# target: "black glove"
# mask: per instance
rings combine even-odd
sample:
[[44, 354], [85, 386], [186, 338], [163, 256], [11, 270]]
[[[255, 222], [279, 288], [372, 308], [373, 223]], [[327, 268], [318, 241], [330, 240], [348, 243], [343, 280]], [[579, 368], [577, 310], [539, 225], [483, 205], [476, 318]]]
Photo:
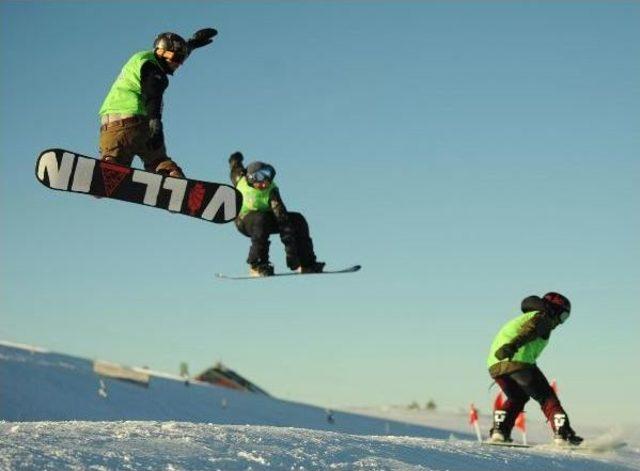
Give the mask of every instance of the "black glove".
[[164, 143], [163, 125], [159, 118], [149, 119], [149, 138], [147, 142], [147, 147], [151, 150], [156, 150], [160, 148]]
[[229, 164], [234, 165], [241, 164], [243, 161], [243, 157], [242, 153], [238, 152], [234, 152], [229, 158]]
[[514, 356], [518, 349], [514, 344], [508, 343], [498, 349], [495, 353], [495, 357], [500, 360], [510, 359]]
[[187, 42], [188, 47], [190, 52], [194, 49], [199, 48], [212, 43], [213, 39], [218, 33], [214, 28], [206, 28], [199, 30], [195, 33], [192, 36]]

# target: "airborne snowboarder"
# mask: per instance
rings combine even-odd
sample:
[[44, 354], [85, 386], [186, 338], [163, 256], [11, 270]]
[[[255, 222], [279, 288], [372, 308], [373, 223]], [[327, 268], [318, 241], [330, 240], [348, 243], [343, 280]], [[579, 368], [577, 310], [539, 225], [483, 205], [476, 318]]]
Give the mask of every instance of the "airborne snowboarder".
[[282, 201], [278, 187], [274, 182], [276, 172], [273, 166], [263, 162], [252, 162], [245, 168], [243, 164], [243, 155], [239, 152], [234, 152], [229, 159], [231, 181], [242, 194], [243, 202], [239, 215], [235, 222], [238, 229], [242, 234], [252, 239], [247, 261], [250, 266], [250, 275], [258, 277], [274, 275], [274, 267], [269, 261], [269, 235], [278, 233], [285, 249], [287, 267], [302, 273], [321, 273], [326, 263], [317, 262], [309, 232], [309, 226], [304, 216], [297, 212], [289, 212]]
[[571, 310], [570, 301], [563, 295], [550, 291], [541, 298], [537, 296], [529, 296], [522, 301], [521, 308], [523, 314], [508, 322], [501, 328], [493, 341], [487, 361], [490, 375], [503, 391], [507, 399], [500, 409], [494, 411], [494, 419], [489, 440], [493, 442], [511, 442], [511, 432], [517, 416], [523, 409], [527, 401], [532, 398], [539, 403], [553, 430], [556, 443], [580, 444], [583, 440], [570, 426], [568, 417], [559, 400], [546, 378], [536, 364], [536, 360], [548, 343], [552, 330], [567, 320]]
[[193, 50], [211, 43], [217, 34], [216, 30], [212, 28], [198, 30], [188, 41], [176, 33], [166, 32], [158, 35], [153, 44], [153, 50], [137, 52], [125, 64], [106, 97], [99, 111], [101, 124], [100, 131], [100, 152], [102, 160], [130, 166], [136, 154], [143, 160], [145, 170], [173, 177], [184, 177], [182, 170], [167, 154], [164, 139], [162, 116], [163, 93], [169, 84], [168, 75], [172, 75], [182, 65]]

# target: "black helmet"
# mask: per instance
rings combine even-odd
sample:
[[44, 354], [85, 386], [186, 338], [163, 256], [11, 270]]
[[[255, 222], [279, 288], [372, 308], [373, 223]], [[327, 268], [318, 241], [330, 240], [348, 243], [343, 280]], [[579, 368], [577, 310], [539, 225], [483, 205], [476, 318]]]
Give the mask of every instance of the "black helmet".
[[257, 182], [262, 182], [266, 181], [273, 182], [276, 173], [274, 168], [270, 165], [259, 161], [250, 163], [247, 167], [246, 176], [247, 182], [251, 185]]
[[568, 318], [570, 314], [571, 310], [571, 304], [569, 300], [564, 296], [556, 292], [549, 292], [543, 296], [543, 299], [558, 317], [561, 323], [565, 322]]
[[184, 62], [190, 53], [187, 43], [183, 37], [175, 33], [169, 32], [165, 32], [158, 35], [154, 41], [153, 46], [155, 52], [160, 48], [163, 52], [162, 57], [163, 57], [173, 62], [180, 63], [180, 64]]

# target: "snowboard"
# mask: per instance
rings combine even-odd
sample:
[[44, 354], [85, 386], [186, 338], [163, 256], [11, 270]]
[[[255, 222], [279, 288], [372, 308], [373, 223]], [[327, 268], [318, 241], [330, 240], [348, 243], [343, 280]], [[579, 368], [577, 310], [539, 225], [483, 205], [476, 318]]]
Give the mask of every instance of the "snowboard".
[[50, 189], [90, 195], [100, 198], [114, 199], [159, 208], [216, 223], [226, 223], [234, 220], [239, 213], [242, 203], [242, 194], [230, 185], [182, 178], [170, 177], [110, 162], [106, 162], [67, 150], [54, 148], [43, 151], [38, 157], [36, 164], [36, 179]]
[[530, 448], [533, 446], [532, 445], [520, 443], [512, 442], [501, 442], [483, 441], [482, 444], [487, 445], [503, 447], [512, 448]]
[[604, 437], [599, 437], [592, 439], [585, 439], [580, 445], [562, 444], [555, 443], [530, 445], [530, 444], [499, 442], [483, 441], [482, 444], [500, 447], [511, 448], [531, 448], [536, 450], [555, 451], [565, 451], [589, 453], [597, 454], [611, 452], [627, 446], [626, 442], [616, 438]]
[[351, 273], [359, 271], [361, 269], [361, 265], [355, 265], [350, 267], [342, 269], [336, 270], [325, 270], [321, 272], [317, 273], [300, 273], [295, 271], [289, 272], [280, 273], [276, 273], [270, 276], [265, 276], [259, 277], [248, 275], [228, 275], [221, 273], [216, 273], [216, 277], [223, 279], [236, 280], [259, 279], [264, 279], [276, 277], [291, 276], [323, 275], [336, 274]]

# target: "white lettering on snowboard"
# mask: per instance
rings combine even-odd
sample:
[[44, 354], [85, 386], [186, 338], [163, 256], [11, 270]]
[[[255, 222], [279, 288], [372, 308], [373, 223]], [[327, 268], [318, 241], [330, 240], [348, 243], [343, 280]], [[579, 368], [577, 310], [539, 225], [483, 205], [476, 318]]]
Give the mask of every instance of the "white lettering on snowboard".
[[183, 179], [167, 177], [164, 182], [163, 188], [171, 191], [171, 195], [168, 207], [168, 211], [180, 212], [185, 194], [187, 186], [187, 180]]
[[[207, 186], [206, 182], [197, 182], [190, 187], [190, 181], [185, 179], [169, 177], [132, 168], [131, 182], [144, 184], [143, 201], [134, 201], [131, 196], [124, 196], [127, 200], [151, 206], [157, 207], [161, 189], [170, 192], [168, 202], [163, 198], [162, 205], [168, 204], [166, 209], [173, 212], [181, 212], [187, 198], [185, 213], [196, 217], [199, 213], [201, 218], [212, 222], [221, 211], [222, 217], [215, 222], [228, 222], [237, 217], [237, 194], [235, 189], [224, 185], [215, 185], [216, 190], [207, 202], [205, 197], [211, 190], [211, 186]], [[40, 182], [53, 189], [85, 193], [90, 193], [96, 171], [96, 159], [91, 158], [60, 150], [52, 150], [41, 154], [37, 163], [36, 176]], [[111, 192], [107, 191], [107, 197], [112, 197]], [[116, 183], [116, 186], [122, 181], [121, 177]], [[101, 176], [105, 179], [104, 168]]]
[[71, 191], [89, 193], [93, 177], [93, 173], [96, 161], [89, 158], [77, 157], [77, 163], [74, 172], [74, 176]]
[[53, 189], [67, 190], [75, 156], [72, 154], [65, 152], [59, 165], [54, 151], [42, 155], [39, 161], [37, 175], [39, 180], [44, 183], [45, 173], [48, 177], [49, 182], [48, 186]]
[[144, 205], [156, 206], [158, 196], [162, 179], [162, 175], [135, 170], [134, 170], [132, 178], [133, 182], [141, 183], [146, 185], [145, 195], [143, 201]]
[[210, 221], [214, 218], [221, 206], [224, 206], [224, 220], [227, 221], [232, 219], [237, 216], [236, 209], [236, 198], [235, 191], [233, 188], [221, 186], [217, 190], [207, 205], [200, 218], [206, 219]]
[[157, 205], [160, 188], [165, 189], [171, 192], [169, 203], [167, 208], [169, 211], [180, 212], [186, 191], [187, 185], [187, 180], [183, 179], [169, 177], [164, 179], [164, 184], [162, 175], [142, 171], [134, 170], [132, 178], [133, 182], [145, 184], [146, 186], [143, 202], [146, 205], [155, 206]]

